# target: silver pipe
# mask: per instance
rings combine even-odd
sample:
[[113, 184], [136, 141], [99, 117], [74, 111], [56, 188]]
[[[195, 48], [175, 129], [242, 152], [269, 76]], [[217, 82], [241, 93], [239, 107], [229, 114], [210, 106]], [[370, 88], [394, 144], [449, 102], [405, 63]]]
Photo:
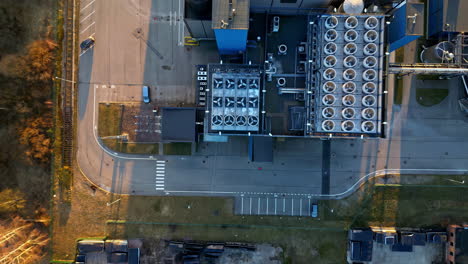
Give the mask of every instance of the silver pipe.
[[468, 74], [468, 68], [435, 68], [415, 67], [389, 67], [388, 72], [390, 74]]

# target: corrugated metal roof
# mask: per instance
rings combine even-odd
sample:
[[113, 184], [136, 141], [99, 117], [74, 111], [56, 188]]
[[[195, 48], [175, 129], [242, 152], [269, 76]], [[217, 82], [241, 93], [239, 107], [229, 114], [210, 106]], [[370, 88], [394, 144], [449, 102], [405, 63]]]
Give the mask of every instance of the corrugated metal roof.
[[249, 21], [249, 10], [250, 0], [215, 0], [213, 1], [212, 28], [215, 29], [248, 29]]

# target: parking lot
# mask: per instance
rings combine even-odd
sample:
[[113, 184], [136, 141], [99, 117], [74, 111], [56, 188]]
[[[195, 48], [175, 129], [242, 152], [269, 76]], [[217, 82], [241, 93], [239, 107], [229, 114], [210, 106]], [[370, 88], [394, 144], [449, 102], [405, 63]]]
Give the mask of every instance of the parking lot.
[[246, 195], [235, 196], [235, 214], [242, 215], [265, 215], [302, 216], [306, 217], [311, 215], [312, 203], [315, 201], [309, 196], [273, 195], [256, 195], [254, 196]]

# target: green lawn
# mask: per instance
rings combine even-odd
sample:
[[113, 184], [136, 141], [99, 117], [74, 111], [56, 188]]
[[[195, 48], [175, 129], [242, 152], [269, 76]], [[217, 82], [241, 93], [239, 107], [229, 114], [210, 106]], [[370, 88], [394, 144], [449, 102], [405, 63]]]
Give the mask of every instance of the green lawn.
[[439, 104], [441, 102], [447, 97], [449, 92], [448, 89], [435, 89], [421, 88], [417, 88], [416, 91], [416, 99], [419, 104], [427, 107]]
[[108, 105], [104, 103], [100, 103], [98, 111], [98, 133], [99, 137], [112, 136], [121, 135], [121, 128], [122, 106], [119, 104], [110, 104]]
[[110, 149], [119, 152], [123, 153], [136, 154], [159, 154], [159, 144], [157, 143], [131, 143], [121, 142], [120, 140], [116, 139], [103, 139], [103, 143]]

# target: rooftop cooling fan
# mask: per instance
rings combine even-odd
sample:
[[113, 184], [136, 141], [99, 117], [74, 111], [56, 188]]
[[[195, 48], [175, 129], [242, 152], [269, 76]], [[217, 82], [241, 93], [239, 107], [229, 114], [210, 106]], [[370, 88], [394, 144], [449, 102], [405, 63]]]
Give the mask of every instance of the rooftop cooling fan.
[[322, 116], [325, 118], [331, 118], [335, 115], [335, 111], [334, 108], [328, 107], [327, 107], [322, 110]]
[[212, 118], [212, 124], [215, 125], [222, 125], [223, 123], [223, 117], [219, 115], [214, 115]]
[[367, 132], [373, 132], [375, 128], [375, 123], [371, 121], [366, 121], [362, 123], [361, 127], [362, 131]]
[[346, 119], [350, 119], [354, 117], [355, 113], [355, 110], [352, 108], [346, 108], [342, 110], [342, 117]]
[[325, 54], [330, 55], [335, 53], [337, 49], [337, 45], [335, 43], [331, 42], [327, 43], [324, 47], [324, 50]]
[[326, 120], [322, 122], [322, 129], [326, 131], [332, 131], [334, 129], [335, 125], [335, 123], [331, 120]]
[[353, 121], [347, 120], [343, 122], [341, 126], [343, 131], [349, 132], [353, 131], [355, 127], [355, 123]]
[[258, 124], [258, 117], [254, 116], [249, 116], [248, 119], [248, 124], [251, 126], [257, 126]]

